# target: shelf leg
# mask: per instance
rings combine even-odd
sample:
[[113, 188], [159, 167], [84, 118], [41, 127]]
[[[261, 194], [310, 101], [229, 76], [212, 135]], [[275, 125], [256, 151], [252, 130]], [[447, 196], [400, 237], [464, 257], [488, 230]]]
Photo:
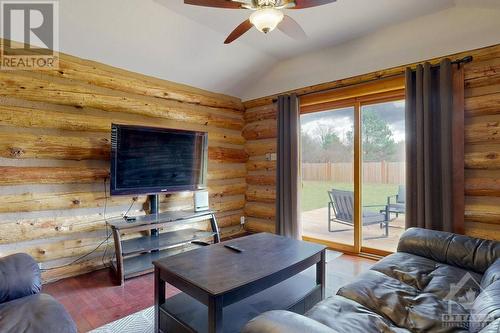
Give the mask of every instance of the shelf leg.
[[[150, 204], [149, 214], [158, 214], [159, 212], [159, 196], [156, 194], [152, 195], [148, 195], [148, 199]], [[159, 229], [155, 228], [156, 229], [151, 229], [151, 237], [155, 237], [159, 235]]]
[[116, 265], [116, 270], [117, 278], [119, 282], [120, 286], [124, 284], [124, 277], [123, 260], [122, 251], [121, 240], [121, 236], [119, 230], [113, 227], [112, 226], [112, 230], [113, 236], [115, 249]]

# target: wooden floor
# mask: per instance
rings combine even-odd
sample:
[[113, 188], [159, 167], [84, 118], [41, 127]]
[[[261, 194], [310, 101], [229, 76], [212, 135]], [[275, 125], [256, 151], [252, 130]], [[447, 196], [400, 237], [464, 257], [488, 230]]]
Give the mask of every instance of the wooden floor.
[[[43, 286], [42, 292], [52, 295], [64, 305], [76, 323], [80, 332], [85, 332], [126, 316], [153, 305], [153, 274], [150, 274], [127, 280], [123, 286], [118, 286], [115, 282], [114, 275], [110, 269], [105, 269], [74, 277], [65, 279], [52, 283]], [[177, 292], [171, 287], [166, 289], [169, 297], [173, 295]]]
[[[65, 306], [76, 323], [80, 332], [85, 332], [149, 307], [153, 305], [153, 275], [150, 274], [127, 280], [123, 286], [116, 286], [111, 270], [105, 269], [75, 277], [61, 280], [44, 286], [42, 291], [53, 296]], [[327, 296], [333, 295], [341, 286], [352, 281], [354, 277], [367, 270], [375, 262], [369, 259], [345, 255], [330, 250], [327, 254]], [[179, 291], [167, 285], [167, 297], [174, 295]]]

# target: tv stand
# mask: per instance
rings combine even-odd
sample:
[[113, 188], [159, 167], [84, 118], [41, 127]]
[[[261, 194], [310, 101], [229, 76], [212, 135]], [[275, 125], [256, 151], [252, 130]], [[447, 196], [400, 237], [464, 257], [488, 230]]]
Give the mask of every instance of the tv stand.
[[[212, 240], [214, 244], [220, 242], [220, 235], [214, 211], [208, 210], [203, 212], [187, 211], [166, 212], [136, 217], [135, 221], [130, 222], [123, 219], [117, 219], [110, 222], [114, 241], [116, 259], [112, 260], [112, 265], [117, 275], [118, 282], [122, 285], [125, 279], [153, 272], [154, 268], [152, 262], [153, 261], [204, 246], [202, 241]], [[206, 220], [210, 220], [211, 231], [205, 231], [189, 227], [190, 224]], [[121, 235], [134, 232], [149, 231], [152, 235], [123, 240]], [[188, 226], [185, 228], [161, 233], [157, 230], [169, 226]]]

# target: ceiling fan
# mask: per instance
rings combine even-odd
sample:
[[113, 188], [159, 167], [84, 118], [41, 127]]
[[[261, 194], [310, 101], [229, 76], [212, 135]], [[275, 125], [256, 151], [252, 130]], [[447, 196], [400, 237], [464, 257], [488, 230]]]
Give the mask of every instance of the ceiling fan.
[[334, 2], [337, 0], [184, 0], [184, 4], [230, 9], [248, 9], [254, 11], [249, 18], [236, 27], [227, 38], [224, 43], [229, 44], [241, 36], [254, 26], [263, 33], [267, 33], [273, 30], [277, 27], [282, 32], [295, 39], [302, 39], [306, 37], [305, 32], [296, 21], [289, 16], [283, 13], [281, 9], [301, 9], [319, 6]]

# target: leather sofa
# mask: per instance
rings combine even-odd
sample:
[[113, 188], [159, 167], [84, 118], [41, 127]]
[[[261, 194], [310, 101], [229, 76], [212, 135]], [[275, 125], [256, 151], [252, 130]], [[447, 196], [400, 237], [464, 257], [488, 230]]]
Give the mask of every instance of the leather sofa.
[[0, 259], [0, 332], [4, 333], [15, 333], [19, 332], [28, 333], [39, 333], [43, 332], [58, 333], [76, 333], [77, 329], [72, 319], [63, 306], [52, 297], [50, 295], [39, 293], [41, 289], [41, 274], [37, 263], [29, 255], [20, 253], [8, 256]]
[[319, 302], [303, 316], [298, 314], [286, 311], [268, 311], [249, 321], [241, 333], [292, 333], [305, 332], [309, 333], [358, 332], [366, 333], [377, 332], [461, 332], [500, 333], [500, 242], [496, 242], [448, 233], [416, 228], [407, 230], [400, 238], [397, 252], [386, 257], [377, 263], [351, 283], [340, 288], [336, 295]]

